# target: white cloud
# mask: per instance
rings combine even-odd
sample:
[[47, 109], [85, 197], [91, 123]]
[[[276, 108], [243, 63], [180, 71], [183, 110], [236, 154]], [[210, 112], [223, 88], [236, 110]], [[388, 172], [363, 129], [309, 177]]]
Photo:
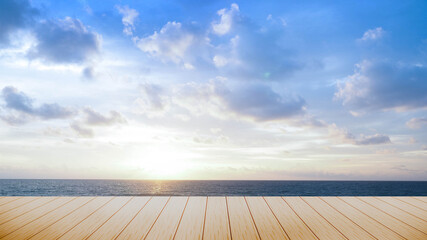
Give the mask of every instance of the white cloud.
[[341, 81], [337, 83], [337, 90], [335, 94], [335, 99], [342, 100], [343, 105], [347, 105], [358, 110], [368, 109], [379, 110], [395, 110], [400, 111], [427, 107], [427, 85], [425, 80], [427, 76], [427, 67], [399, 63], [381, 62], [364, 61], [357, 65], [353, 74], [345, 78]]
[[191, 48], [195, 49], [199, 45], [203, 45], [205, 40], [203, 37], [195, 33], [191, 27], [184, 27], [180, 22], [169, 22], [163, 26], [159, 32], [155, 32], [151, 35], [147, 37], [139, 39], [140, 38], [135, 38], [136, 44], [142, 51], [147, 53], [164, 61], [171, 61], [178, 64], [184, 64], [186, 63], [191, 64], [192, 60]]
[[370, 29], [365, 32], [360, 40], [364, 41], [380, 39], [381, 38], [384, 36], [385, 32], [381, 27], [378, 27], [374, 29]]
[[123, 32], [127, 35], [132, 36], [135, 29], [134, 24], [135, 21], [139, 15], [138, 11], [134, 10], [136, 9], [129, 8], [129, 6], [116, 6], [116, 7], [119, 12], [119, 13], [123, 15], [122, 22], [124, 26]]
[[217, 56], [214, 56], [213, 61], [215, 66], [217, 67], [221, 67], [225, 66], [228, 62], [227, 58], [224, 57], [219, 55], [215, 55]]
[[212, 28], [214, 33], [218, 35], [223, 35], [228, 33], [232, 27], [233, 21], [233, 17], [237, 14], [239, 13], [239, 7], [236, 3], [232, 3], [230, 9], [225, 9], [225, 8], [218, 11], [217, 13], [220, 17], [220, 20], [212, 23]]
[[418, 118], [413, 118], [406, 122], [407, 127], [411, 128], [412, 129], [417, 129], [421, 128], [425, 126], [427, 126], [427, 118], [425, 117], [422, 117]]

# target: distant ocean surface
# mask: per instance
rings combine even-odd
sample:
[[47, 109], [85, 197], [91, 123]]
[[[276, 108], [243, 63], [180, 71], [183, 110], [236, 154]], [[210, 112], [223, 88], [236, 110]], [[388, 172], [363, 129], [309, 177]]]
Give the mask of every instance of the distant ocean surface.
[[0, 179], [0, 196], [135, 196], [158, 195], [187, 196], [221, 196], [225, 195], [232, 196], [240, 195], [251, 196], [367, 196], [427, 196], [427, 181], [166, 181], [144, 180], [34, 180]]

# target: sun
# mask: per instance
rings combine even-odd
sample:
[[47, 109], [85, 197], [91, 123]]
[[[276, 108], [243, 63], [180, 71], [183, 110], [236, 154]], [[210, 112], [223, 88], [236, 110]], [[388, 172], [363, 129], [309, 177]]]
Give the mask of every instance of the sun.
[[192, 165], [189, 160], [192, 154], [185, 151], [174, 148], [168, 147], [151, 147], [153, 148], [146, 149], [140, 153], [138, 159], [135, 160], [136, 165], [144, 170], [144, 172], [149, 178], [156, 179], [179, 179], [185, 177], [184, 174], [190, 169]]

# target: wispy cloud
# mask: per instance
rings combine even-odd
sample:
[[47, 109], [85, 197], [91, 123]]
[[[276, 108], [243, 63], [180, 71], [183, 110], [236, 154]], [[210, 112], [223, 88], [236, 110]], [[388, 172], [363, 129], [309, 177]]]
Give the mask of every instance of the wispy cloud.
[[383, 27], [378, 27], [374, 29], [370, 29], [365, 32], [360, 40], [363, 41], [377, 40], [383, 37], [385, 33], [385, 31], [381, 28]]
[[122, 22], [124, 26], [123, 33], [127, 35], [132, 36], [135, 29], [134, 23], [137, 18], [138, 18], [139, 14], [140, 13], [136, 10], [131, 8], [130, 9], [128, 5], [122, 6], [117, 5], [116, 8], [123, 17], [122, 20]]

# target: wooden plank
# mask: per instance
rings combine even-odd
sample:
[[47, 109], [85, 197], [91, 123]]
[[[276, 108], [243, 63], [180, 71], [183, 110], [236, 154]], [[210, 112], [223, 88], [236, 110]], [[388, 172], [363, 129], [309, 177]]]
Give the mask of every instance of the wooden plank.
[[302, 199], [309, 205], [318, 213], [322, 216], [330, 223], [336, 228], [346, 237], [351, 240], [352, 239], [358, 240], [361, 239], [376, 239], [362, 228], [333, 208], [319, 198], [317, 197], [303, 197]]
[[259, 233], [261, 239], [289, 239], [282, 227], [263, 198], [261, 197], [245, 197], [248, 206], [252, 215], [254, 221]]
[[245, 197], [226, 197], [228, 208], [230, 223], [231, 231], [231, 235], [232, 239], [260, 239], [258, 231], [252, 218], [251, 214], [244, 198]]
[[427, 211], [427, 204], [422, 202], [417, 199], [410, 197], [396, 197], [396, 199], [397, 199], [404, 202], [414, 206], [424, 211]]
[[109, 220], [91, 235], [88, 239], [115, 239], [120, 233], [127, 225], [146, 204], [150, 199], [150, 197], [135, 197], [119, 211]]
[[189, 198], [187, 197], [172, 197], [169, 201], [164, 209], [159, 216], [147, 235], [144, 239], [173, 239], [181, 218], [185, 209], [185, 207]]
[[426, 221], [413, 216], [402, 210], [380, 200], [372, 197], [357, 197], [361, 200], [380, 210], [393, 217], [425, 233], [427, 233], [427, 223]]
[[272, 210], [283, 228], [291, 240], [292, 239], [305, 239], [309, 240], [313, 239], [317, 239], [317, 238], [310, 229], [289, 206], [281, 197], [264, 197], [269, 206]]
[[183, 215], [180, 223], [176, 232], [174, 239], [202, 239], [203, 235], [203, 228], [205, 220], [206, 204], [207, 197], [190, 197], [189, 199]]
[[2, 206], [1, 206], [0, 210], [0, 214], [3, 214], [7, 212], [22, 206], [33, 201], [34, 201], [40, 197], [22, 197], [17, 199]]
[[299, 197], [285, 197], [283, 198], [296, 213], [309, 227], [315, 234], [319, 239], [347, 239], [328, 222]]
[[427, 204], [427, 197], [412, 197], [423, 202]]
[[121, 232], [116, 239], [141, 239], [145, 238], [147, 234], [166, 205], [170, 197], [153, 197], [147, 204], [136, 216]]
[[225, 240], [231, 239], [229, 222], [228, 221], [228, 215], [226, 202], [225, 197], [208, 197], [206, 213], [205, 225], [203, 239], [208, 240], [223, 239], [227, 239]]
[[394, 197], [379, 197], [378, 199], [388, 203], [389, 204], [394, 206], [406, 212], [423, 220], [426, 220], [427, 218], [427, 211], [423, 211], [416, 207], [412, 205], [405, 202], [399, 200]]
[[19, 199], [21, 197], [2, 197], [0, 200], [0, 207], [6, 204], [15, 200]]
[[23, 239], [27, 239], [48, 227], [69, 214], [88, 202], [90, 200], [94, 197], [79, 197], [74, 200], [68, 203], [41, 217], [22, 227], [2, 238], [2, 239], [7, 240]]
[[44, 198], [39, 198], [32, 202], [28, 204], [24, 204], [24, 205], [19, 207], [0, 215], [0, 224], [2, 224], [20, 216], [26, 213], [45, 205], [58, 198], [59, 197], [42, 197]]
[[109, 202], [100, 209], [78, 224], [59, 238], [60, 239], [85, 239], [91, 235], [95, 231], [100, 227], [131, 199], [131, 197], [116, 197]]
[[0, 238], [1, 238], [13, 232], [31, 222], [49, 213], [66, 204], [75, 199], [77, 198], [75, 197], [63, 197], [65, 198], [60, 198], [56, 199], [49, 204], [43, 206], [26, 213], [12, 220], [0, 225]]
[[374, 207], [354, 197], [339, 197], [343, 200], [354, 207], [358, 209], [389, 228], [394, 230], [395, 232], [408, 239], [426, 239], [427, 235], [411, 226], [404, 223], [396, 219], [391, 217], [385, 213]]
[[404, 238], [389, 228], [362, 212], [340, 199], [336, 197], [321, 197], [321, 199], [327, 203], [332, 207], [343, 214], [347, 217], [370, 233], [378, 239], [382, 240], [383, 239], [387, 240], [398, 239], [404, 239]]
[[68, 231], [92, 214], [102, 207], [107, 203], [112, 200], [112, 197], [97, 197], [92, 200], [67, 216], [56, 222], [50, 226], [42, 230], [30, 238], [34, 240], [57, 239], [66, 232]]

